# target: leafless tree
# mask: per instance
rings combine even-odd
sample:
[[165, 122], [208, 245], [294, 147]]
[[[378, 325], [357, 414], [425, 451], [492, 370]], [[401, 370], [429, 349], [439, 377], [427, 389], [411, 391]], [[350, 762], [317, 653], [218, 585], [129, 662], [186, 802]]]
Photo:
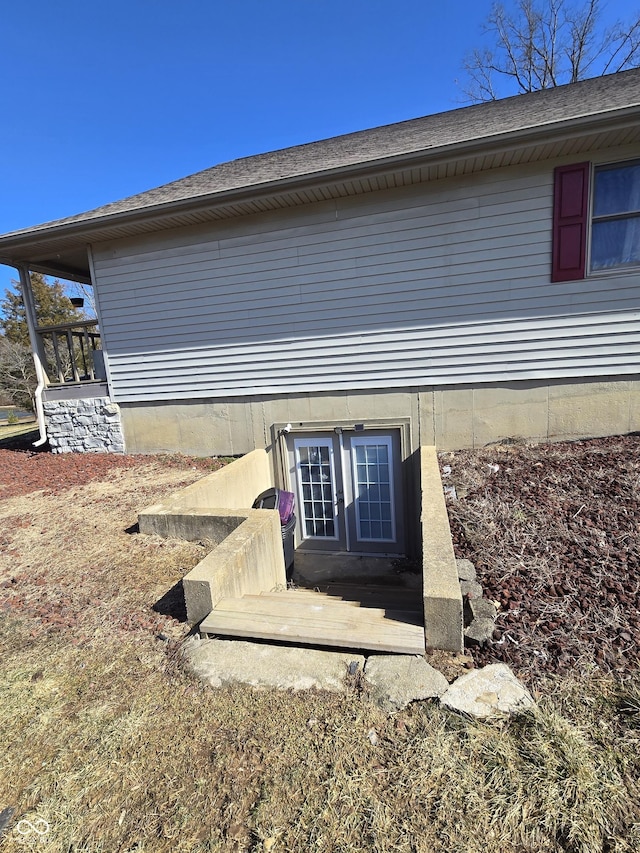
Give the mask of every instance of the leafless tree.
[[[34, 359], [30, 347], [18, 341], [13, 341], [0, 334], [0, 402], [6, 402], [27, 410], [34, 410], [34, 397], [37, 381]], [[85, 363], [79, 345], [74, 346], [71, 351], [63, 342], [55, 352], [51, 339], [44, 341], [44, 367], [46, 372], [54, 381], [58, 381], [58, 368], [67, 379], [73, 379], [73, 362], [81, 374]]]
[[[491, 40], [491, 46], [474, 49], [465, 59], [463, 65], [468, 80], [463, 90], [472, 102], [493, 100], [505, 94], [525, 93], [625, 70], [640, 65], [640, 12], [632, 20], [624, 22], [619, 20], [608, 26], [604, 22], [604, 5], [602, 0], [583, 0], [577, 6], [565, 0], [517, 0], [512, 12], [500, 3], [495, 3], [484, 26], [485, 35]], [[506, 83], [506, 90], [500, 86]]]
[[88, 317], [97, 317], [97, 312], [94, 291], [92, 285], [79, 282], [65, 281], [65, 287], [66, 291], [69, 295], [84, 299], [84, 314]]
[[33, 357], [30, 348], [19, 342], [9, 340], [4, 336], [0, 336], [0, 397], [5, 400], [24, 409], [32, 410], [34, 406], [33, 397], [37, 382]]

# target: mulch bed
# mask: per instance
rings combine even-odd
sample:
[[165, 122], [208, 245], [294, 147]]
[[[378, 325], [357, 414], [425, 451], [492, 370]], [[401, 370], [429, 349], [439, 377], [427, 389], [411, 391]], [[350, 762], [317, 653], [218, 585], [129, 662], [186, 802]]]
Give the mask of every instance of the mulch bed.
[[128, 468], [141, 463], [136, 457], [111, 454], [72, 454], [56, 455], [46, 452], [0, 450], [0, 498], [9, 498], [41, 490], [56, 494], [70, 488], [85, 485], [91, 481], [104, 478], [109, 471], [118, 468]]
[[223, 465], [216, 459], [206, 459], [175, 454], [146, 456], [99, 453], [79, 453], [55, 454], [45, 451], [0, 449], [0, 499], [23, 495], [40, 490], [53, 494], [58, 494], [67, 489], [85, 485], [91, 481], [103, 479], [113, 469], [126, 469], [156, 461], [167, 467], [193, 467], [208, 473]]
[[451, 464], [451, 476], [460, 485], [470, 478], [473, 482], [458, 500], [447, 500], [456, 555], [474, 561], [486, 597], [498, 602], [500, 610], [492, 641], [471, 651], [477, 664], [503, 661], [521, 673], [533, 674], [605, 671], [623, 676], [639, 668], [640, 656], [640, 436], [628, 436], [546, 445], [514, 447], [498, 445], [473, 452], [463, 451], [442, 462]]

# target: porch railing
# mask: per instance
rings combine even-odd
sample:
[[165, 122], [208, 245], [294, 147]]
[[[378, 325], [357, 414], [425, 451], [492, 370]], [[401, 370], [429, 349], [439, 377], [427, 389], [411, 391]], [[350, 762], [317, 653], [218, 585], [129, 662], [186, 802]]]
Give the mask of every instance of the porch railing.
[[101, 348], [101, 340], [97, 319], [37, 327], [36, 331], [42, 343], [46, 362], [46, 368], [50, 382], [57, 384], [94, 381], [104, 379], [104, 364]]

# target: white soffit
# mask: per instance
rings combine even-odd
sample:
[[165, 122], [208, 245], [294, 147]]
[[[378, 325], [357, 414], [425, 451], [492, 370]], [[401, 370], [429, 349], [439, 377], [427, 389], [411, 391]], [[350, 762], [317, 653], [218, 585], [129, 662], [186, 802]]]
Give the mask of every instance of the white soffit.
[[476, 150], [464, 156], [443, 153], [436, 159], [432, 153], [424, 153], [422, 164], [414, 155], [411, 165], [377, 166], [373, 163], [363, 165], [359, 176], [311, 176], [299, 179], [300, 186], [291, 189], [275, 186], [251, 186], [245, 194], [233, 193], [234, 198], [196, 197], [188, 201], [188, 209], [169, 211], [160, 206], [154, 210], [143, 209], [110, 222], [109, 217], [78, 223], [75, 228], [38, 234], [37, 230], [15, 236], [14, 244], [4, 256], [0, 246], [0, 262], [29, 263], [33, 268], [60, 274], [76, 269], [79, 277], [88, 276], [88, 262], [85, 269], [78, 268], [79, 252], [85, 253], [87, 245], [192, 225], [374, 192], [496, 169], [571, 156], [582, 156], [585, 152], [622, 146], [640, 141], [640, 128], [637, 124], [587, 133], [576, 131], [575, 135], [520, 145], [504, 143], [484, 152]]

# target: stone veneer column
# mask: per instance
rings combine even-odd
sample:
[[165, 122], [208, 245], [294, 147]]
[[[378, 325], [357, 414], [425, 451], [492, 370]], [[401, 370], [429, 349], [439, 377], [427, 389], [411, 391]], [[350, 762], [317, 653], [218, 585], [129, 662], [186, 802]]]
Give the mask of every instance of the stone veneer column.
[[46, 420], [47, 435], [52, 452], [56, 453], [77, 452], [124, 452], [124, 440], [121, 423], [119, 406], [107, 397], [96, 397], [84, 399], [53, 401], [44, 402], [44, 412]]

